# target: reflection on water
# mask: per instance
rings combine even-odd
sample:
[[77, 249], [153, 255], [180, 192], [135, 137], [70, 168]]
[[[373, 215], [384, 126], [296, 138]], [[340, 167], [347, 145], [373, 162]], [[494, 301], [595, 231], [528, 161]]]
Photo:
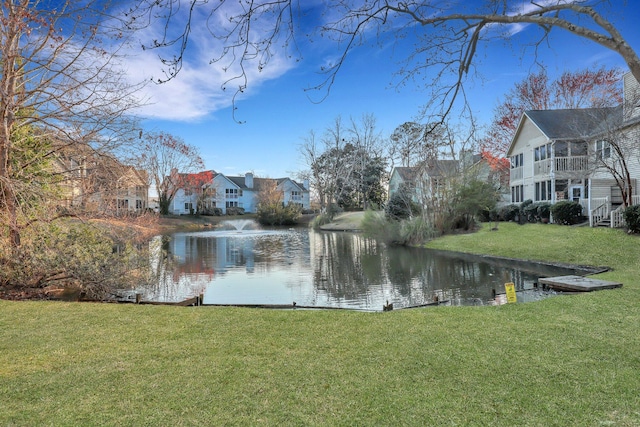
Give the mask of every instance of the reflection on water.
[[538, 277], [576, 273], [561, 269], [536, 270], [526, 265], [515, 267], [510, 263], [474, 259], [417, 248], [390, 247], [355, 233], [341, 233], [319, 232], [307, 229], [271, 230], [234, 230], [176, 233], [170, 236], [159, 236], [152, 241], [153, 265], [159, 278], [156, 286], [141, 291], [145, 300], [177, 302], [204, 293], [204, 304], [296, 304], [300, 306], [329, 307], [380, 310], [387, 300], [397, 308], [428, 304], [437, 299], [455, 305], [485, 305], [493, 298], [492, 291], [504, 292], [504, 282], [515, 282], [519, 301], [528, 301], [543, 298], [542, 292], [532, 290]]

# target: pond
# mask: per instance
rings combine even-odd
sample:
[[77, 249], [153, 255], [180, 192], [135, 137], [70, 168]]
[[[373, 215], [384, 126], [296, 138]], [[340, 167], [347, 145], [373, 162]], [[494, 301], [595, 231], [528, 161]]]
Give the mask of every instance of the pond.
[[136, 290], [147, 301], [178, 302], [202, 294], [204, 304], [234, 305], [291, 305], [295, 302], [297, 307], [342, 308], [379, 311], [389, 302], [395, 309], [425, 305], [435, 302], [456, 305], [481, 305], [494, 303], [493, 292], [504, 293], [505, 282], [515, 282], [519, 302], [534, 301], [551, 295], [534, 287], [539, 277], [578, 274], [575, 270], [506, 261], [424, 249], [388, 246], [357, 233], [316, 231], [308, 228], [272, 229], [255, 228], [249, 223], [232, 223], [225, 229], [158, 236], [152, 242], [152, 260], [158, 276], [158, 283], [149, 288]]

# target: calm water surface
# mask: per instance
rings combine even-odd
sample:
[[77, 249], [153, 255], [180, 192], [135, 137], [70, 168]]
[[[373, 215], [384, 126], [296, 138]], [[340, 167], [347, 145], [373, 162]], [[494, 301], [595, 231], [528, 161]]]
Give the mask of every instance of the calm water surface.
[[490, 302], [493, 290], [504, 293], [504, 282], [515, 282], [519, 302], [536, 300], [548, 296], [532, 287], [539, 277], [577, 273], [573, 270], [545, 268], [535, 265], [519, 265], [416, 248], [390, 247], [355, 233], [320, 232], [305, 228], [290, 229], [248, 230], [217, 230], [159, 236], [152, 241], [154, 267], [160, 278], [156, 286], [141, 291], [145, 300], [175, 302], [203, 294], [205, 304], [276, 305], [295, 303], [301, 306], [380, 310], [387, 300], [397, 308], [417, 306], [433, 302], [435, 297], [451, 305], [482, 305]]

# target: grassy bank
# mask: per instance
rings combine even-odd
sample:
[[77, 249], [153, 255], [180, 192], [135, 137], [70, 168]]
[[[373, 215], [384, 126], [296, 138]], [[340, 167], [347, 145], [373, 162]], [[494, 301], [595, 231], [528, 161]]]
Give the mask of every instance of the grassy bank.
[[614, 270], [601, 276], [623, 281], [623, 289], [548, 299], [541, 302], [493, 307], [446, 307], [378, 313], [334, 311], [276, 311], [245, 309], [0, 301], [0, 425], [431, 425], [640, 426], [640, 250], [640, 239], [615, 230], [503, 224], [498, 231], [446, 237], [430, 243], [431, 247], [507, 256], [609, 266]]

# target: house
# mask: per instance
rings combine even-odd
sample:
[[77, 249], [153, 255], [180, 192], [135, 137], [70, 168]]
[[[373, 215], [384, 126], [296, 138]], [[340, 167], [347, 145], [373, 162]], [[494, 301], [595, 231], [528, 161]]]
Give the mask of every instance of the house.
[[[591, 226], [611, 221], [611, 226], [618, 226], [621, 209], [624, 205], [626, 192], [635, 192], [640, 174], [640, 163], [638, 159], [638, 140], [640, 136], [640, 115], [637, 100], [638, 85], [630, 74], [624, 75], [625, 102], [622, 106], [606, 108], [547, 110], [531, 110], [523, 113], [507, 154], [510, 160], [510, 187], [512, 204], [529, 200], [552, 203], [564, 200], [572, 200], [581, 204], [585, 215], [589, 217]], [[635, 195], [632, 203], [639, 203], [640, 199]]]
[[198, 206], [203, 203], [204, 196], [208, 195], [206, 185], [211, 182], [218, 173], [212, 170], [195, 173], [178, 173], [177, 170], [171, 170], [171, 181], [174, 186], [175, 192], [169, 208], [169, 213], [178, 215], [195, 213], [199, 211]]
[[96, 154], [91, 150], [73, 146], [73, 149], [60, 150], [56, 155], [53, 164], [54, 171], [61, 176], [60, 185], [65, 207], [69, 209], [104, 214], [113, 214], [120, 215], [144, 212], [148, 207], [148, 181], [146, 172], [122, 163], [114, 157]]
[[409, 191], [412, 196], [413, 201], [418, 202], [418, 195], [416, 192], [416, 186], [418, 181], [417, 177], [418, 177], [419, 167], [394, 167], [392, 170], [389, 181], [389, 199], [396, 193], [402, 189]]
[[423, 205], [427, 205], [442, 197], [443, 193], [448, 191], [463, 177], [478, 179], [484, 181], [499, 183], [499, 171], [494, 171], [484, 157], [478, 154], [473, 154], [469, 151], [464, 151], [460, 153], [459, 159], [440, 159], [424, 162], [422, 166], [410, 167], [394, 167], [389, 180], [389, 199], [402, 188], [409, 191], [413, 201]]
[[[208, 170], [207, 173], [187, 174], [180, 184], [181, 188], [177, 191], [170, 208], [170, 213], [175, 214], [204, 213], [211, 213], [216, 209], [225, 214], [236, 209], [246, 213], [256, 212], [261, 191], [269, 186], [273, 186], [283, 204], [287, 205], [291, 203], [300, 205], [305, 210], [310, 208], [310, 197], [308, 180], [300, 183], [287, 177], [278, 179], [264, 178], [257, 178], [251, 173], [247, 173], [243, 176], [228, 176]], [[193, 179], [198, 175], [200, 179]], [[195, 181], [199, 185], [192, 185]]]

